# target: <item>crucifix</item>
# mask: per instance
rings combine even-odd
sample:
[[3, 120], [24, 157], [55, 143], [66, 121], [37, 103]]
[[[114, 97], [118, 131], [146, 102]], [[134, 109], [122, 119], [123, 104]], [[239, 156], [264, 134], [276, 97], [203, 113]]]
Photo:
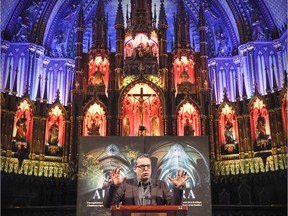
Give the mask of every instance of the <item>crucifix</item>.
[[[139, 112], [140, 120], [140, 127], [143, 126], [143, 110], [144, 102], [150, 98], [150, 97], [155, 96], [157, 95], [155, 94], [145, 94], [143, 93], [143, 89], [141, 86], [140, 90], [140, 94], [128, 94], [128, 96], [131, 96], [135, 98], [139, 103], [138, 112]], [[145, 100], [144, 97], [147, 97]]]

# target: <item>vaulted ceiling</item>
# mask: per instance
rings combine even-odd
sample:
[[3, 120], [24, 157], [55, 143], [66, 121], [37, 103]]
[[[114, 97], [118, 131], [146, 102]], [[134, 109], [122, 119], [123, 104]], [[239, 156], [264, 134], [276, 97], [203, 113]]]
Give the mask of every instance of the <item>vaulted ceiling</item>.
[[[287, 0], [273, 0], [183, 0], [190, 18], [190, 34], [196, 51], [199, 51], [199, 34], [197, 28], [198, 22], [199, 6], [201, 1], [203, 6], [208, 29], [207, 36], [208, 48], [208, 55], [213, 58], [216, 54], [217, 45], [220, 35], [227, 38], [232, 54], [236, 54], [238, 46], [249, 41], [260, 40], [272, 40], [278, 38], [285, 31], [287, 31]], [[1, 1], [1, 35], [3, 39], [19, 42], [31, 42], [43, 46], [47, 50], [53, 50], [60, 34], [66, 51], [66, 57], [74, 59], [75, 37], [74, 29], [80, 6], [83, 5], [85, 20], [84, 47], [85, 52], [92, 37], [92, 18], [95, 14], [97, 4], [99, 0], [12, 0]], [[115, 51], [115, 34], [114, 23], [118, 4], [118, 0], [104, 0], [109, 23], [108, 32], [111, 43], [111, 52]], [[167, 37], [168, 43], [168, 51], [171, 50], [171, 41], [173, 38], [173, 22], [177, 7], [177, 0], [166, 0], [164, 1], [168, 26]], [[121, 0], [125, 17], [128, 7], [128, 12], [130, 12], [130, 0]], [[152, 13], [156, 9], [157, 18], [161, 0], [153, 1]], [[264, 35], [262, 38], [256, 37], [253, 32], [260, 28]], [[29, 31], [26, 38], [21, 37], [21, 30]]]

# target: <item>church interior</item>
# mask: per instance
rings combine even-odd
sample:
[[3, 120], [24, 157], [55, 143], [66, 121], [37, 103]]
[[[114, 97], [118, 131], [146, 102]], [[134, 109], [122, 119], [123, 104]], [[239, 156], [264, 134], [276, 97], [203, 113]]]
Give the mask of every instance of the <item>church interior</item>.
[[287, 153], [288, 109], [287, 74], [287, 1], [252, 0], [82, 0], [14, 0], [1, 2], [1, 206], [3, 215], [76, 215], [77, 177], [80, 136], [209, 136], [209, 144], [212, 214], [216, 216], [233, 215], [287, 215]]

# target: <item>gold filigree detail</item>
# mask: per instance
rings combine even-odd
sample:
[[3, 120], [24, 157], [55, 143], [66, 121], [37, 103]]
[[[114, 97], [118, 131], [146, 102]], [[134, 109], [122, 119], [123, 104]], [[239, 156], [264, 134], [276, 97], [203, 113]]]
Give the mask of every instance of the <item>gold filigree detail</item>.
[[160, 77], [153, 75], [149, 75], [148, 77], [147, 75], [147, 80], [151, 81], [152, 82], [156, 85], [162, 88], [163, 86], [162, 87], [162, 82], [160, 78]]
[[128, 75], [130, 76], [126, 76], [123, 81], [123, 87], [124, 87], [128, 85], [132, 82], [136, 80], [137, 78], [137, 76], [135, 75]]

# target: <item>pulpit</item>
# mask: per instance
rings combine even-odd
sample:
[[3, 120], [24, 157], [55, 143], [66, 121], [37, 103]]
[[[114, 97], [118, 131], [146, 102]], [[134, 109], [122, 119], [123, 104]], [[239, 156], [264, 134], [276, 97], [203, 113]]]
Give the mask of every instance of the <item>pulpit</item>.
[[145, 206], [125, 205], [122, 205], [118, 206], [112, 206], [111, 209], [111, 216], [186, 216], [187, 212], [187, 206], [181, 206], [171, 205], [165, 206], [167, 205], [149, 206]]

